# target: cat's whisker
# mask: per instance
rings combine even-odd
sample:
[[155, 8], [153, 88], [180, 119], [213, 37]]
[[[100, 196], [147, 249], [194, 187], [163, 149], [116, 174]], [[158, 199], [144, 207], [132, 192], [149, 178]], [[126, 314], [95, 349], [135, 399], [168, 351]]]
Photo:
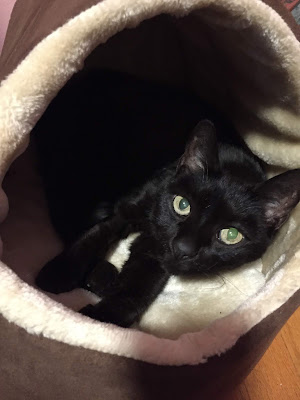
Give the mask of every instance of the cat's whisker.
[[216, 273], [217, 276], [222, 279], [223, 283], [221, 287], [222, 287], [226, 284], [226, 280], [225, 280], [224, 276], [218, 273]]
[[256, 211], [254, 210], [259, 210], [262, 208], [259, 206], [257, 206], [253, 205], [255, 206], [244, 207], [239, 210], [241, 212], [243, 212], [251, 210]]

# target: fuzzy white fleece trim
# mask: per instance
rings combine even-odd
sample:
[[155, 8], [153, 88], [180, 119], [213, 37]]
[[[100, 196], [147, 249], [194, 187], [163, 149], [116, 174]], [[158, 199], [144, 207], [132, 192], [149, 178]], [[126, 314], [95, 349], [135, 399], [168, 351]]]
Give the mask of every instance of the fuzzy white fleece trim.
[[1, 276], [0, 285], [0, 306], [1, 312], [6, 319], [24, 328], [29, 333], [43, 336], [69, 344], [116, 355], [120, 355], [161, 365], [171, 365], [196, 364], [205, 362], [208, 357], [222, 353], [233, 346], [240, 337], [287, 301], [299, 289], [300, 271], [295, 264], [299, 262], [300, 254], [299, 251], [286, 269], [281, 269], [260, 291], [228, 316], [216, 321], [200, 332], [183, 334], [176, 340], [165, 339], [130, 329], [125, 329], [91, 320], [66, 308], [23, 282], [8, 268], [0, 262], [0, 272]]
[[[194, 10], [200, 10], [209, 7], [223, 17], [215, 21], [222, 25], [243, 25], [250, 30], [254, 27], [258, 35], [270, 53], [283, 69], [293, 90], [296, 106], [300, 105], [300, 46], [291, 31], [279, 16], [270, 8], [258, 0], [221, 1], [211, 0], [126, 0], [105, 0], [77, 16], [51, 34], [38, 44], [16, 69], [2, 84], [0, 90], [0, 172], [2, 177], [17, 153], [28, 139], [28, 134], [47, 105], [72, 74], [80, 68], [85, 58], [95, 47], [126, 27], [133, 27], [143, 20], [162, 13], [169, 13], [179, 16], [185, 15]], [[295, 253], [260, 291], [230, 315], [213, 323], [201, 332], [185, 334], [176, 340], [160, 339], [144, 333], [112, 326], [89, 320], [65, 308], [21, 281], [4, 263], [0, 263], [0, 312], [10, 321], [24, 328], [30, 333], [38, 334], [70, 344], [160, 364], [180, 365], [204, 362], [208, 357], [222, 352], [233, 346], [237, 339], [288, 300], [299, 287], [300, 280], [299, 261], [299, 253]], [[289, 136], [297, 137], [299, 133], [284, 115], [275, 113], [273, 108], [267, 107], [262, 108], [249, 98], [249, 106], [255, 107], [263, 122], [276, 126], [284, 126]], [[270, 157], [270, 161], [283, 165], [285, 160], [295, 166], [299, 161], [298, 156], [295, 160], [290, 153], [285, 157], [284, 136], [280, 145], [269, 150], [269, 145], [262, 134], [257, 152], [263, 156]], [[255, 145], [249, 135], [249, 142], [254, 149]], [[295, 142], [294, 147], [300, 150], [300, 144]], [[239, 88], [234, 88], [237, 96]], [[294, 120], [298, 120], [297, 111]]]

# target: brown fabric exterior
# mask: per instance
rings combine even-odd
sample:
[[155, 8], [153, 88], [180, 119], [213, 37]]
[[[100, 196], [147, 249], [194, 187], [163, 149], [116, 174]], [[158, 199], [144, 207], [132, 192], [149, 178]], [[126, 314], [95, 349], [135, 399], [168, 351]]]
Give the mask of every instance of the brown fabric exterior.
[[[17, 66], [39, 42], [53, 31], [64, 24], [68, 20], [88, 8], [100, 2], [99, 0], [79, 0], [65, 1], [55, 0], [44, 2], [37, 0], [17, 0], [12, 13], [2, 53], [0, 59], [0, 81], [13, 71]], [[264, 2], [273, 8], [280, 14], [300, 41], [300, 29], [293, 17], [286, 9], [279, 0], [264, 0]]]
[[238, 341], [234, 347], [222, 356], [212, 357], [207, 363], [196, 366], [187, 366], [175, 367], [159, 366], [72, 346], [30, 334], [13, 324], [8, 323], [2, 316], [0, 319], [0, 398], [7, 400], [54, 400], [81, 400], [85, 399], [118, 400], [128, 399], [133, 400], [200, 400], [221, 399], [221, 395], [225, 394], [245, 378], [261, 357], [285, 322], [300, 303], [300, 290], [279, 309], [270, 315]]
[[0, 81], [6, 76], [13, 71], [16, 67], [40, 41], [69, 20], [83, 11], [102, 1], [100, 0], [73, 0], [69, 1], [53, 0], [49, 1], [33, 0], [17, 0], [11, 16], [0, 60]]
[[289, 26], [298, 40], [299, 42], [300, 40], [300, 27], [291, 13], [283, 4], [280, 0], [262, 0], [265, 4], [269, 5], [272, 8], [278, 13]]

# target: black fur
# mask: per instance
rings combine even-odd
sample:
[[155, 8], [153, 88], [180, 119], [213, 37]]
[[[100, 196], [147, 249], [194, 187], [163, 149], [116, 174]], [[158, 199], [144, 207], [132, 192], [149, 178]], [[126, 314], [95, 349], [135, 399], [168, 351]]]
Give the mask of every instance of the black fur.
[[[260, 257], [267, 248], [276, 232], [299, 201], [300, 193], [300, 170], [290, 171], [266, 182], [262, 165], [232, 128], [209, 111], [205, 111], [211, 120], [202, 120], [194, 129], [181, 156], [178, 150], [188, 127], [195, 124], [195, 117], [204, 114], [202, 105], [195, 96], [183, 92], [137, 82], [131, 78], [112, 75], [112, 82], [118, 82], [109, 103], [116, 113], [125, 104], [128, 109], [134, 105], [133, 113], [125, 109], [117, 127], [110, 114], [106, 127], [113, 138], [101, 138], [102, 142], [113, 142], [112, 150], [121, 139], [122, 145], [118, 154], [101, 152], [95, 156], [95, 142], [89, 135], [87, 148], [81, 134], [81, 144], [70, 148], [71, 160], [66, 172], [59, 176], [60, 160], [64, 160], [64, 154], [59, 147], [58, 156], [53, 158], [53, 149], [46, 140], [38, 146], [46, 162], [42, 167], [54, 222], [68, 244], [65, 251], [47, 264], [37, 277], [37, 283], [42, 289], [57, 293], [71, 290], [77, 287], [86, 287], [104, 298], [98, 305], [85, 307], [81, 312], [95, 319], [124, 326], [128, 326], [137, 321], [162, 290], [171, 274], [186, 275], [218, 271], [223, 268], [235, 268]], [[136, 231], [142, 232], [132, 245], [130, 257], [119, 275], [113, 265], [104, 260], [108, 248], [117, 241]], [[80, 146], [90, 154], [91, 160], [87, 160], [91, 176], [81, 175], [78, 183], [68, 180], [68, 174], [80, 152]], [[226, 245], [219, 239], [219, 231], [235, 226], [245, 238], [237, 244]], [[174, 212], [173, 201], [176, 194], [187, 198], [191, 208], [190, 215], [183, 216]], [[161, 168], [150, 181], [120, 200], [116, 201], [129, 186], [134, 187], [146, 176], [153, 172], [157, 167]], [[151, 100], [165, 106], [165, 112], [153, 122], [147, 113], [150, 109]], [[166, 131], [150, 137], [165, 118], [174, 122], [163, 124]], [[162, 160], [172, 157], [177, 161], [161, 169]], [[78, 190], [85, 190], [73, 203], [76, 185]], [[180, 140], [172, 133], [181, 129], [185, 125]], [[173, 123], [178, 120], [179, 108], [183, 116], [180, 125]], [[98, 113], [101, 120], [109, 116], [102, 117], [101, 98]], [[49, 165], [52, 160], [57, 167], [54, 174]], [[111, 166], [106, 170], [107, 176], [103, 176], [105, 162]], [[137, 117], [139, 124], [133, 119], [139, 108], [140, 112]], [[129, 103], [116, 104], [126, 98]], [[134, 157], [135, 152], [140, 152], [139, 157]], [[87, 227], [98, 219], [96, 225]], [[74, 239], [83, 229], [85, 232]], [[92, 211], [93, 218], [87, 215]], [[120, 90], [124, 98], [119, 97]], [[126, 153], [129, 147], [131, 154]]]

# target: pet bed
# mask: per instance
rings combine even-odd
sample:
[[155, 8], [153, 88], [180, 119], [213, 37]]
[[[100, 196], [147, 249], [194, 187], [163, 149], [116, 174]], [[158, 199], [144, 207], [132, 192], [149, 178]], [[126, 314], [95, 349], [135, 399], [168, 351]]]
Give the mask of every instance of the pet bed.
[[[56, 295], [43, 293], [34, 287], [34, 278], [43, 265], [61, 250], [61, 244], [50, 223], [41, 182], [36, 170], [34, 148], [29, 142], [30, 132], [50, 102], [73, 74], [82, 69], [109, 68], [130, 73], [138, 77], [196, 90], [204, 99], [214, 104], [228, 116], [253, 150], [268, 166], [270, 175], [292, 168], [300, 167], [300, 60], [299, 29], [278, 1], [238, 0], [154, 0], [103, 0], [52, 1], [48, 2], [17, 0], [11, 18], [0, 64], [0, 170], [2, 185], [0, 200], [1, 233], [3, 244], [3, 254], [0, 266], [0, 346], [1, 352], [0, 397], [7, 399], [162, 399], [208, 399], [217, 398], [242, 380], [255, 365], [285, 321], [298, 306], [300, 300], [299, 239], [300, 208], [296, 208], [261, 260], [236, 270], [210, 278], [188, 279], [171, 278], [164, 291], [145, 314], [138, 326], [126, 329], [94, 321], [75, 312], [88, 302], [98, 300], [82, 290]], [[120, 244], [111, 257], [119, 269], [128, 255], [130, 239]]]

